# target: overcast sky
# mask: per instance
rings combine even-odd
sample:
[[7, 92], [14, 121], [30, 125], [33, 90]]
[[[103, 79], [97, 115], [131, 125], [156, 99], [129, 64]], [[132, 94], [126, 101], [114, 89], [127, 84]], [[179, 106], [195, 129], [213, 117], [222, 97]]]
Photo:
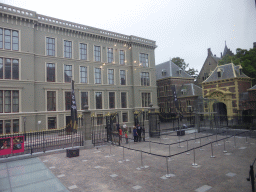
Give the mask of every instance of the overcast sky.
[[235, 54], [236, 48], [248, 49], [252, 48], [254, 42], [256, 42], [256, 9], [254, 0], [132, 0], [128, 1], [112, 0], [98, 0], [94, 1], [90, 0], [63, 0], [59, 1], [49, 0], [40, 1], [32, 0], [0, 0], [0, 2], [34, 11], [41, 14], [61, 19], [86, 25], [128, 35], [132, 35], [156, 41], [157, 47], [155, 51], [155, 58], [156, 64], [162, 63], [173, 57], [182, 57], [190, 66], [200, 70], [207, 56], [207, 48], [211, 48], [213, 53], [220, 57], [220, 52], [223, 52], [226, 39], [227, 45]]

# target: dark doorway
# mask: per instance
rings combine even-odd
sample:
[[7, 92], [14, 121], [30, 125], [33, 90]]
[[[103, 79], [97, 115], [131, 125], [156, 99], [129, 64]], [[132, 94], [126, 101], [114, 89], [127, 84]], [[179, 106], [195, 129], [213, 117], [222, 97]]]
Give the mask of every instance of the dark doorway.
[[214, 103], [213, 106], [213, 111], [216, 112], [217, 117], [218, 117], [221, 122], [224, 121], [228, 120], [227, 119], [227, 111], [226, 104], [225, 104], [221, 102], [217, 102], [219, 103]]

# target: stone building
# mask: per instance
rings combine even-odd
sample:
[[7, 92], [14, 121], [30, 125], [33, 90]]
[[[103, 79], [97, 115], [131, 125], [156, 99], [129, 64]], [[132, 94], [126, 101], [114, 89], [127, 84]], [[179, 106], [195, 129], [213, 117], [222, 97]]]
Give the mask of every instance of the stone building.
[[[11, 6], [4, 4], [0, 4], [0, 126], [0, 134], [19, 132], [33, 130], [52, 129], [65, 127], [70, 118], [71, 79], [75, 81], [75, 92], [79, 119], [84, 105], [88, 105], [94, 116], [100, 118], [114, 112], [118, 114], [120, 123], [125, 122], [129, 125], [133, 125], [135, 111], [143, 109], [147, 110], [150, 103], [157, 104], [154, 51], [156, 47], [155, 41], [133, 36], [129, 36], [113, 32], [95, 28], [39, 14], [33, 11]], [[97, 121], [99, 125], [103, 121]]]
[[240, 65], [236, 66], [232, 63], [231, 63], [220, 66], [217, 66], [213, 72], [210, 75], [202, 84], [203, 93], [203, 97], [206, 98], [211, 99], [213, 102], [208, 105], [204, 106], [204, 112], [209, 112], [207, 111], [216, 112], [220, 115], [228, 116], [230, 120], [233, 116], [241, 115], [241, 109], [239, 103], [240, 101], [241, 93], [246, 92], [251, 86], [251, 79], [242, 72], [242, 68]]
[[[171, 61], [171, 60], [158, 65], [156, 65], [157, 92], [158, 105], [160, 109], [160, 115], [162, 114], [166, 120], [171, 119], [169, 118], [176, 116], [179, 112], [185, 117], [191, 116], [191, 111], [193, 111], [193, 105], [195, 100], [197, 96], [202, 95], [202, 89], [194, 84], [194, 78], [192, 77]], [[176, 104], [174, 101], [175, 96], [174, 91], [176, 92], [176, 96], [178, 101]]]
[[208, 52], [207, 57], [200, 71], [196, 81], [195, 84], [201, 87], [202, 82], [206, 80], [210, 75], [210, 74], [218, 65], [218, 61], [222, 59], [224, 56], [228, 55], [232, 56], [234, 55], [231, 50], [227, 47], [226, 43], [225, 41], [225, 45], [224, 49], [223, 54], [221, 52], [221, 57], [217, 57], [215, 53], [214, 56], [210, 48], [208, 48]]

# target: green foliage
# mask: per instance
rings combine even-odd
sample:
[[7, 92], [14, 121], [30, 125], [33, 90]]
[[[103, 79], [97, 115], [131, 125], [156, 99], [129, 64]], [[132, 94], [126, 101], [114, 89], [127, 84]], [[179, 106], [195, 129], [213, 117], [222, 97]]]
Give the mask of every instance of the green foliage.
[[187, 65], [184, 60], [185, 59], [183, 59], [179, 57], [173, 57], [171, 61], [178, 66], [187, 73], [193, 77], [197, 77], [198, 75], [198, 70], [194, 69], [195, 68], [190, 68], [188, 63]]
[[[224, 57], [219, 61], [219, 65], [222, 65], [233, 62], [235, 65], [241, 65], [243, 69], [243, 73], [252, 78], [254, 78], [256, 77], [256, 48], [248, 50], [244, 49], [237, 48], [236, 53], [234, 56], [231, 56], [227, 55]], [[254, 84], [256, 83], [255, 78], [253, 81], [253, 85]]]

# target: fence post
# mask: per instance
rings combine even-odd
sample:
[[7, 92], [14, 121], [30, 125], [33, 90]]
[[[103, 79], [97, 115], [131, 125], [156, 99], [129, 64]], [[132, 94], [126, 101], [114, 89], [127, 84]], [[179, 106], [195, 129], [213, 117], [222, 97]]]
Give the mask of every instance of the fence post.
[[225, 143], [225, 139], [223, 140], [224, 142], [224, 149], [223, 153], [227, 153], [225, 145], [226, 141]]
[[144, 168], [143, 164], [142, 155], [142, 149], [141, 152], [141, 167], [139, 168]]
[[167, 178], [171, 177], [171, 174], [169, 174], [168, 161], [168, 157], [166, 157], [166, 162], [167, 168], [167, 172], [165, 176]]
[[195, 148], [193, 149], [194, 157], [194, 164], [193, 162], [192, 166], [197, 166], [199, 165], [195, 163]]
[[212, 153], [211, 158], [215, 158], [215, 156], [213, 154], [213, 150], [212, 141], [211, 144], [211, 151]]
[[200, 139], [200, 149], [198, 150], [202, 150], [200, 151], [205, 150], [201, 148], [201, 136]]
[[234, 137], [234, 148], [236, 148], [236, 143], [235, 134]]
[[[188, 150], [188, 139], [187, 141], [187, 152]], [[188, 155], [191, 153], [189, 152], [185, 153]]]
[[150, 152], [151, 154], [151, 140], [149, 143]]

